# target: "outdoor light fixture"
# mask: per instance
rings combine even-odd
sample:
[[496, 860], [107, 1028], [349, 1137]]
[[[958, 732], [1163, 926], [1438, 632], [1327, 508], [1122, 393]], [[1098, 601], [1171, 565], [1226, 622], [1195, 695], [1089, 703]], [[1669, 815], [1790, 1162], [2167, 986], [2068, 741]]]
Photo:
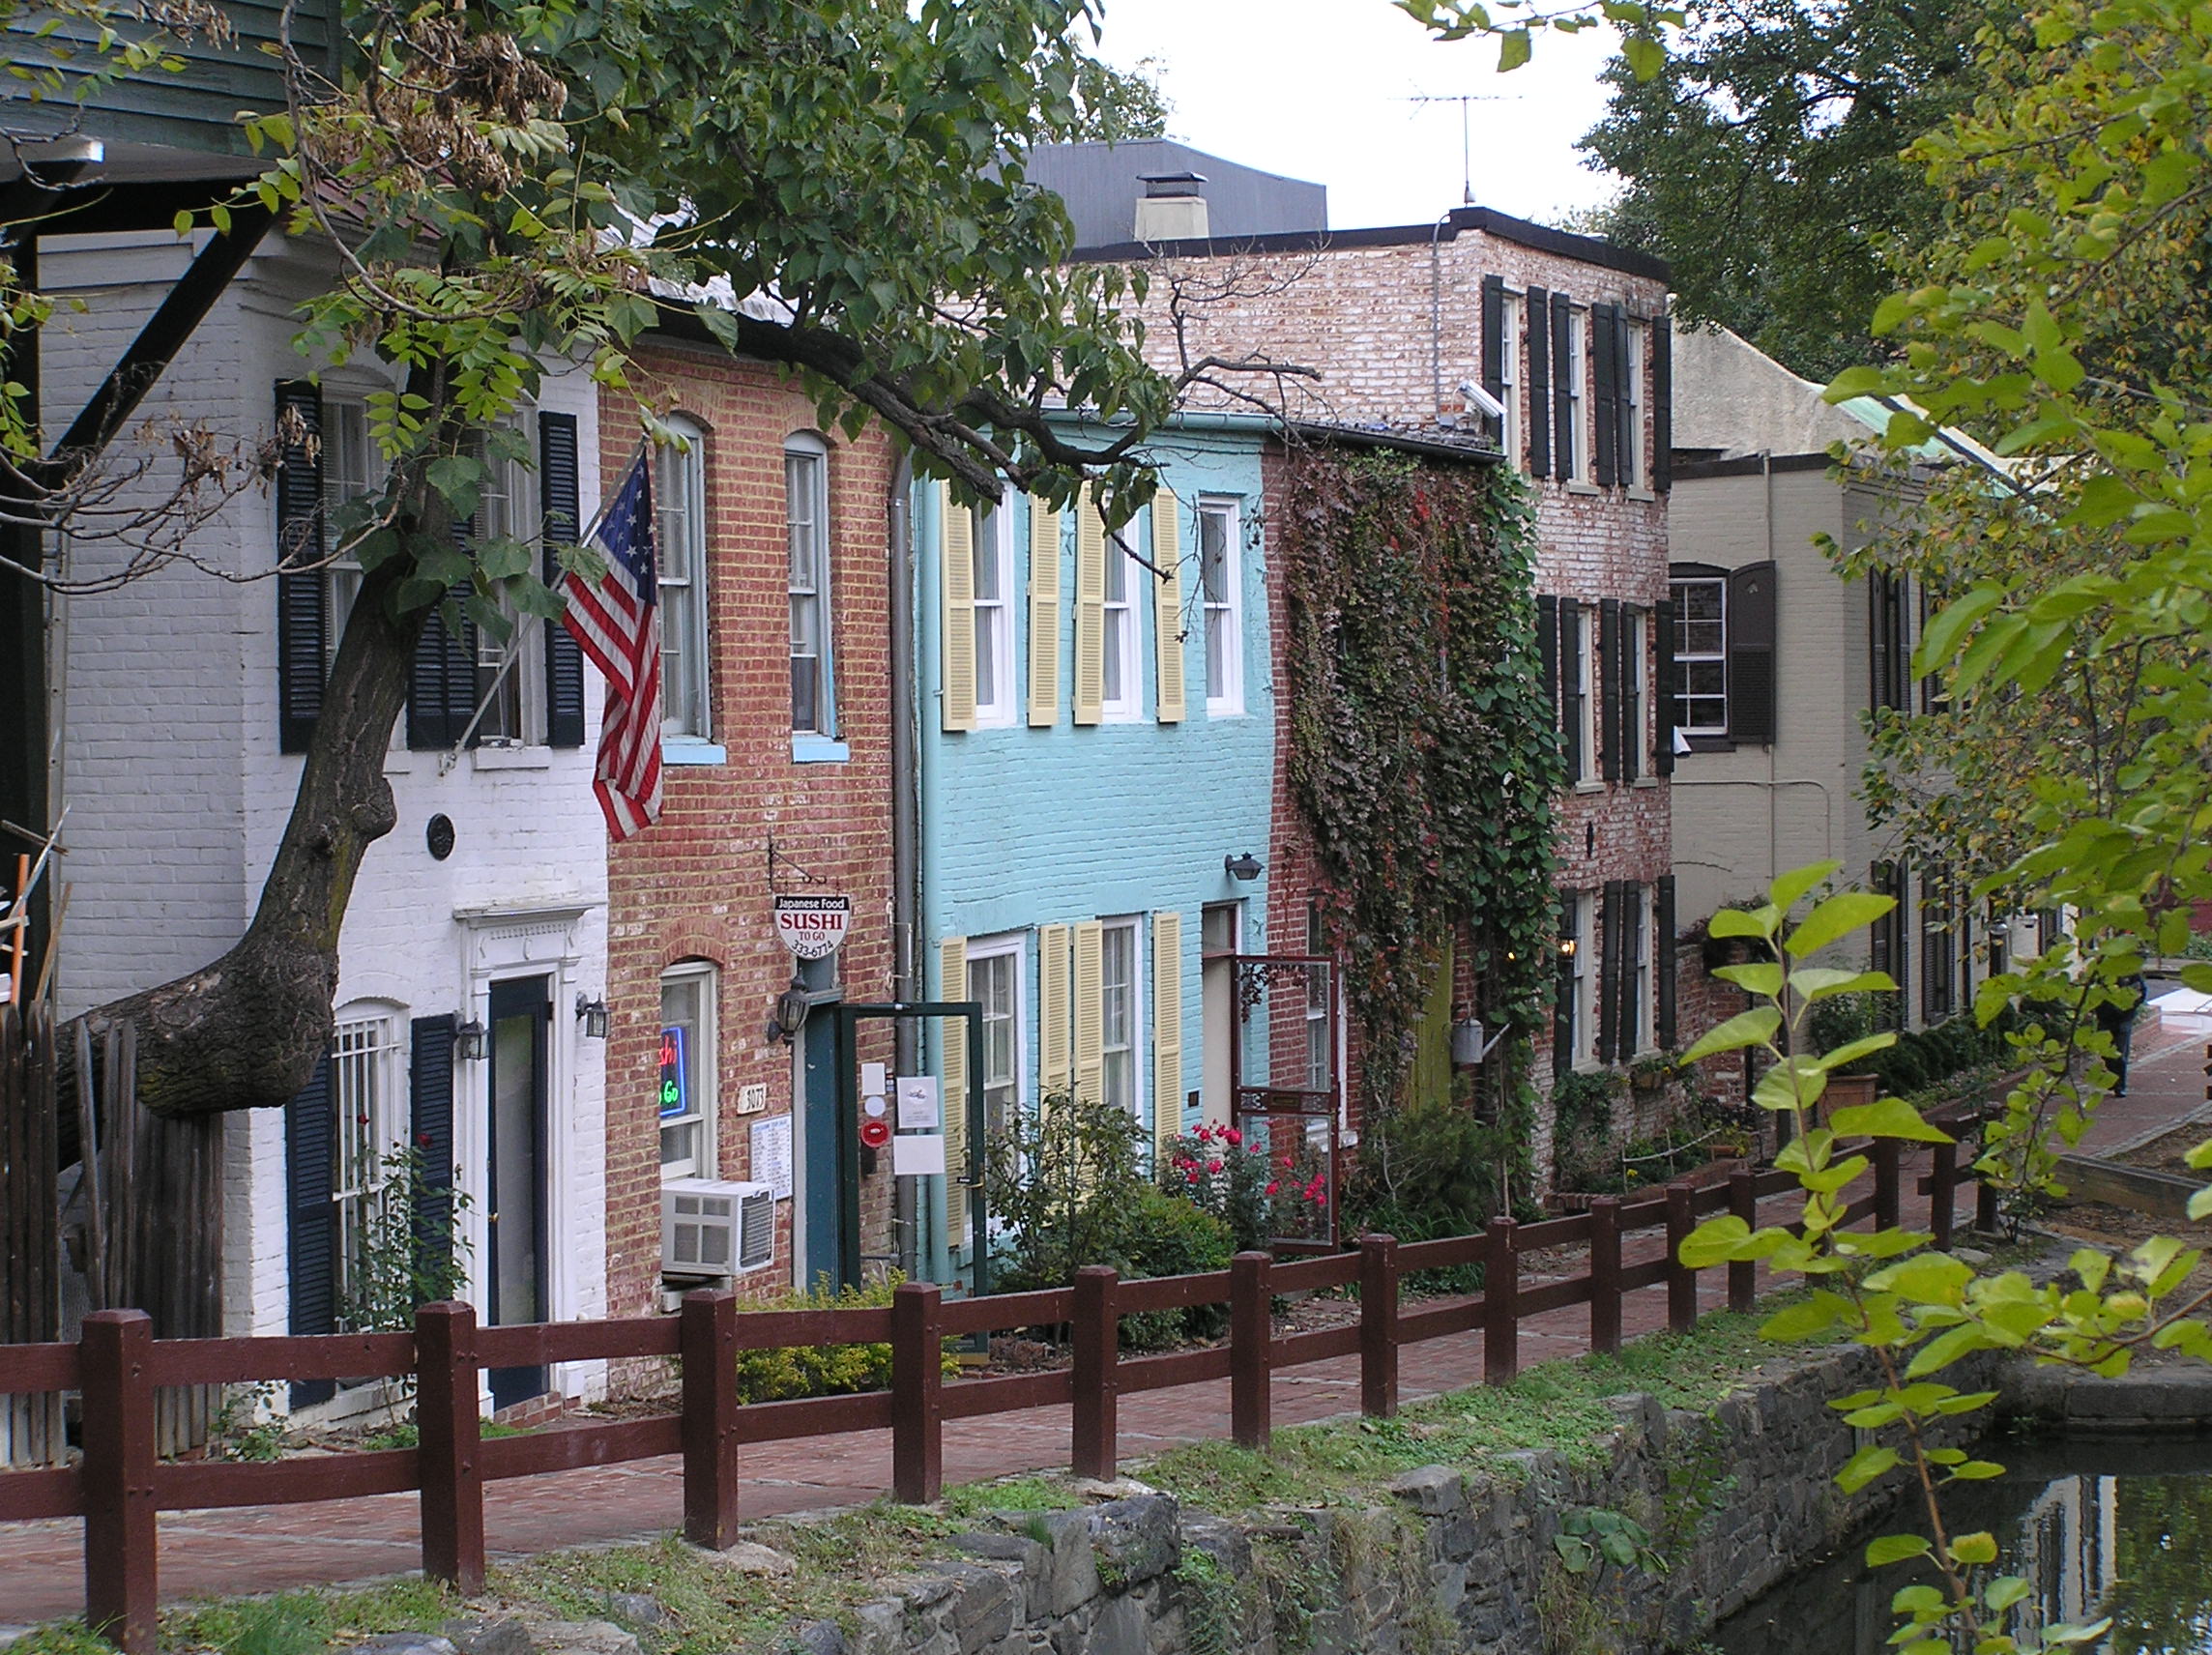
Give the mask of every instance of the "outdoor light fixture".
[[1578, 940], [1573, 936], [1560, 938], [1557, 947], [1558, 954], [1563, 959], [1572, 959], [1577, 955], [1579, 947]]
[[789, 1041], [795, 1038], [804, 1026], [810, 1010], [810, 1000], [803, 980], [796, 974], [786, 991], [779, 996], [764, 1031], [766, 1039]]
[[587, 998], [580, 990], [576, 996], [575, 1014], [583, 1022], [583, 1032], [587, 1038], [606, 1039], [609, 1031], [609, 1009], [603, 998]]
[[1263, 864], [1249, 853], [1225, 857], [1224, 869], [1228, 876], [1239, 882], [1249, 883], [1257, 879], [1263, 871]]
[[465, 1061], [481, 1060], [485, 1055], [485, 1026], [479, 1020], [472, 1017], [460, 1023], [454, 1031], [454, 1049], [456, 1058]]

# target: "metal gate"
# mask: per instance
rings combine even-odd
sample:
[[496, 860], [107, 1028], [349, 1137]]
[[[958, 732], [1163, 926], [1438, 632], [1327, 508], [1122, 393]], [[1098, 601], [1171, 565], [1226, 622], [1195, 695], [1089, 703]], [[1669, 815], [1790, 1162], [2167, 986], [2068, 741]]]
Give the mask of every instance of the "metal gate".
[[1275, 1252], [1332, 1251], [1338, 1243], [1339, 1134], [1343, 1078], [1341, 977], [1336, 963], [1324, 955], [1235, 955], [1236, 1012], [1231, 1021], [1231, 1092], [1234, 1117], [1246, 1146], [1257, 1146], [1269, 1158], [1267, 1243]]

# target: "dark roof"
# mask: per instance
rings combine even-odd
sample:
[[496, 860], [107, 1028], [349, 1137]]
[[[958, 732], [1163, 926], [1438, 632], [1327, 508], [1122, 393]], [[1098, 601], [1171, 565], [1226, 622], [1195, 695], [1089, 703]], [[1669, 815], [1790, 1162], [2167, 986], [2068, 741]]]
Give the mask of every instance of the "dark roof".
[[1128, 242], [1096, 247], [1079, 245], [1073, 257], [1090, 262], [1138, 262], [1156, 257], [1215, 257], [1249, 252], [1289, 252], [1412, 245], [1454, 240], [1462, 233], [1480, 232], [1549, 253], [1661, 282], [1672, 281], [1670, 267], [1656, 257], [1603, 241], [1533, 223], [1486, 207], [1460, 207], [1436, 223], [1342, 230], [1299, 230], [1240, 236], [1222, 230], [1204, 241]]
[[1503, 459], [1502, 451], [1485, 443], [1459, 442], [1436, 435], [1378, 425], [1354, 425], [1303, 421], [1289, 421], [1288, 432], [1309, 441], [1403, 451], [1428, 457], [1478, 463], [1494, 463]]
[[1836, 463], [1826, 452], [1783, 455], [1753, 454], [1733, 457], [1688, 460], [1676, 457], [1671, 469], [1674, 481], [1709, 479], [1724, 478], [1825, 470]]
[[1241, 238], [1281, 231], [1324, 232], [1327, 224], [1325, 187], [1247, 167], [1169, 139], [1045, 145], [1031, 151], [1025, 166], [1028, 180], [1059, 194], [1073, 225], [1077, 247], [1125, 243], [1134, 233], [1135, 203], [1146, 193], [1146, 180], [1181, 176], [1202, 179], [1195, 191], [1207, 200], [1209, 225], [1216, 234]]

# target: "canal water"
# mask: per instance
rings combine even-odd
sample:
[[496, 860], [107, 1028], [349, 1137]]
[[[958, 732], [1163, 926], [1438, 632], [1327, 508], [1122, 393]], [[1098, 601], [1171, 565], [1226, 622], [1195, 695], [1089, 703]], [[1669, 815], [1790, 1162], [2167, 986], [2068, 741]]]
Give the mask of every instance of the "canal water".
[[[2102, 1641], [2084, 1647], [2106, 1655], [2212, 1655], [2212, 1437], [2083, 1437], [2039, 1441], [1999, 1440], [1980, 1450], [2008, 1468], [2002, 1480], [1956, 1487], [1944, 1500], [1945, 1522], [1952, 1534], [1988, 1530], [1999, 1540], [1999, 1564], [1979, 1575], [2020, 1575], [2031, 1582], [2031, 1597], [2017, 1611], [2032, 1624], [2083, 1623], [2110, 1614], [2114, 1624]], [[1888, 1608], [1894, 1592], [1913, 1581], [1936, 1579], [1923, 1564], [1870, 1570], [1863, 1564], [1865, 1540], [1882, 1532], [1926, 1531], [1915, 1501], [1873, 1527], [1837, 1557], [1798, 1575], [1718, 1626], [1707, 1646], [1726, 1655], [1884, 1655], [1898, 1623]]]

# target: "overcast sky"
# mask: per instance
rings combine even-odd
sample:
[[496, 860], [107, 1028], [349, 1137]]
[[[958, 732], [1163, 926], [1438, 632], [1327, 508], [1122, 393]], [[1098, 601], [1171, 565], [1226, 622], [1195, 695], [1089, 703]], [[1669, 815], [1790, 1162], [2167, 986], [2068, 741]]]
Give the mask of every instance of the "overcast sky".
[[1601, 116], [1605, 100], [1596, 76], [1611, 49], [1611, 31], [1538, 36], [1533, 62], [1506, 75], [1497, 73], [1498, 44], [1486, 40], [1439, 44], [1387, 0], [1106, 0], [1102, 56], [1123, 69], [1149, 57], [1173, 108], [1168, 135], [1247, 165], [1327, 186], [1331, 228], [1430, 222], [1462, 199], [1461, 107], [1455, 103], [1415, 103], [1412, 98], [1473, 95], [1486, 101], [1468, 105], [1474, 200], [1520, 217], [1546, 221], [1609, 197], [1612, 183], [1583, 166], [1573, 143]]

